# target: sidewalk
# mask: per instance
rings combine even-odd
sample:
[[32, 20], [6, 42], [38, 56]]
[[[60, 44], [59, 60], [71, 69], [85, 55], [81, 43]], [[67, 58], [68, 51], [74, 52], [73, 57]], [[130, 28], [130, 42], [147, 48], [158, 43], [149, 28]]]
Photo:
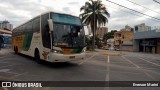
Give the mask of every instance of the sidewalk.
[[0, 51], [0, 57], [6, 55], [7, 55], [13, 50], [9, 48], [10, 49], [6, 48], [2, 48]]

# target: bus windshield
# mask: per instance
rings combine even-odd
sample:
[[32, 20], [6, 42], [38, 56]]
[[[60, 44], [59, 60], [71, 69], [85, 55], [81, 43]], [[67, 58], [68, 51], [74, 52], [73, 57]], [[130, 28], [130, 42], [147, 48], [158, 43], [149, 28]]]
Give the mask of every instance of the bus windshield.
[[4, 44], [11, 44], [11, 37], [7, 36], [5, 37], [4, 38]]
[[7, 34], [0, 34], [0, 39], [1, 47], [11, 47], [11, 35]]
[[54, 25], [53, 40], [54, 40], [53, 44], [54, 46], [63, 47], [84, 47], [84, 32], [82, 26], [82, 25], [79, 18], [77, 17], [67, 15], [59, 14], [53, 14], [52, 17]]

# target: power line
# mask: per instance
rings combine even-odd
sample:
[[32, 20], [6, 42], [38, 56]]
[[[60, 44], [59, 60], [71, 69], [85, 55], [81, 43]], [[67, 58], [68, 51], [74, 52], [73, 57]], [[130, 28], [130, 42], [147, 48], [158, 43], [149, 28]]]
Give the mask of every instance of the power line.
[[[140, 15], [138, 15], [134, 13], [129, 12], [122, 10], [124, 13], [128, 13], [136, 16], [143, 17]], [[158, 20], [148, 18], [150, 20], [158, 22], [160, 21]], [[106, 5], [108, 7], [110, 7], [117, 10], [117, 8]], [[145, 18], [147, 18], [146, 16]]]
[[107, 1], [114, 4], [122, 7], [130, 10], [141, 14], [149, 17], [157, 20], [160, 20], [160, 19], [149, 15], [143, 13], [129, 8], [127, 7], [116, 3], [108, 0], [105, 1]]
[[126, 0], [129, 2], [142, 7], [149, 10], [159, 14], [159, 12], [153, 10], [149, 8], [148, 8], [136, 3], [129, 0]]
[[160, 4], [160, 2], [156, 0], [152, 0], [155, 2], [159, 4]]

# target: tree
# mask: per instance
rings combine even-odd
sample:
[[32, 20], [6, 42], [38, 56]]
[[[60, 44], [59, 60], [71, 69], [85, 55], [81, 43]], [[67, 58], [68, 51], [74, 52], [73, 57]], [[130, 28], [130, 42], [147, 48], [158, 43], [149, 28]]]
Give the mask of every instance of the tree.
[[93, 36], [92, 43], [92, 47], [93, 51], [95, 47], [95, 33], [97, 29], [97, 25], [99, 28], [101, 25], [105, 25], [108, 21], [107, 17], [110, 17], [110, 15], [107, 10], [105, 6], [103, 6], [105, 5], [101, 3], [103, 2], [99, 0], [93, 1], [94, 0], [90, 0], [86, 2], [85, 5], [80, 8], [80, 11], [84, 11], [82, 12], [84, 13], [80, 14], [80, 18], [81, 18], [83, 23], [87, 25], [90, 25], [92, 30]]
[[107, 33], [103, 36], [103, 40], [105, 43], [108, 39], [113, 38], [114, 38], [114, 33], [118, 31], [116, 30], [111, 30], [113, 31]]

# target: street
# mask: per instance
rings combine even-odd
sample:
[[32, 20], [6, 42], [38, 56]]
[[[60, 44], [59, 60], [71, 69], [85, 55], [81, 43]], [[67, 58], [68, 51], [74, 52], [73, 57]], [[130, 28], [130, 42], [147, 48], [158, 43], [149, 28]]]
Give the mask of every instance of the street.
[[[8, 50], [10, 51], [4, 55], [0, 55], [0, 80], [6, 80], [27, 81], [160, 81], [160, 55], [156, 54], [143, 53], [135, 52], [126, 52], [116, 51], [118, 52], [103, 50], [97, 50], [97, 52], [88, 52], [86, 55], [86, 59], [80, 62], [55, 63], [49, 63], [45, 62], [42, 64], [38, 64], [30, 57], [22, 55], [16, 55], [12, 50]], [[44, 88], [33, 88], [33, 90], [86, 90], [143, 90], [159, 90], [160, 88], [158, 87], [105, 87], [73, 87], [75, 88], [69, 87], [53, 87], [51, 88], [48, 87]], [[123, 53], [120, 55], [115, 55], [111, 53]], [[9, 90], [11, 89], [6, 89], [2, 88], [2, 90]], [[25, 88], [24, 90], [30, 90], [29, 88]], [[16, 88], [16, 90], [21, 90], [20, 88]], [[110, 53], [111, 54], [106, 54], [106, 53]]]

